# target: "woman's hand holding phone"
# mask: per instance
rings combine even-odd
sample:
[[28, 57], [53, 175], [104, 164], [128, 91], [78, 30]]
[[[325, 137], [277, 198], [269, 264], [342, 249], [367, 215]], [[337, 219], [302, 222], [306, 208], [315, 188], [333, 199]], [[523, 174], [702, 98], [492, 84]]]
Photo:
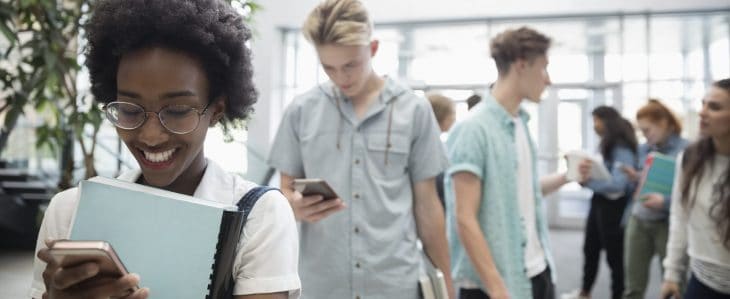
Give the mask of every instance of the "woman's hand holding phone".
[[43, 279], [46, 286], [46, 292], [43, 296], [44, 299], [89, 298], [114, 298], [137, 299], [148, 298], [149, 290], [136, 288], [140, 280], [139, 275], [126, 273], [113, 276], [105, 275], [99, 262], [92, 259], [66, 266], [62, 266], [53, 255], [51, 249], [56, 241], [46, 241], [46, 248], [39, 250], [37, 257], [48, 264], [43, 274]]

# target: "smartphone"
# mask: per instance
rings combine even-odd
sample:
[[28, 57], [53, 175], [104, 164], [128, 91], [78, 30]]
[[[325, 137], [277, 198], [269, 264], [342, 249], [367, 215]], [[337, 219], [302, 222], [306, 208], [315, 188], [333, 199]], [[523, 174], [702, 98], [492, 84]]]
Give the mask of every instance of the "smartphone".
[[304, 196], [316, 195], [320, 195], [324, 197], [324, 199], [334, 199], [339, 197], [329, 185], [322, 179], [294, 179], [294, 189], [300, 192]]
[[[100, 269], [99, 275], [112, 278], [118, 278], [129, 273], [110, 244], [105, 241], [86, 241], [64, 240], [59, 240], [49, 249], [49, 253], [53, 258], [62, 268], [75, 266], [87, 262], [95, 262], [99, 265]], [[127, 294], [134, 292], [139, 287], [135, 286], [134, 288], [129, 289]]]

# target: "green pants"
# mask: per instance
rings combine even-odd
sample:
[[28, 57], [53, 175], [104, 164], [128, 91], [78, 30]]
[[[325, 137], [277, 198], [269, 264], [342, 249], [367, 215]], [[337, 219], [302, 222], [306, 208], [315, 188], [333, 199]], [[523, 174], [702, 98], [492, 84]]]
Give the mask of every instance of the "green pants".
[[642, 220], [632, 215], [629, 220], [625, 232], [624, 253], [625, 287], [623, 297], [625, 299], [643, 299], [646, 287], [649, 279], [650, 267], [654, 255], [657, 255], [660, 259], [661, 272], [663, 273], [663, 267], [661, 263], [666, 255], [666, 248], [668, 237], [669, 220], [651, 221]]

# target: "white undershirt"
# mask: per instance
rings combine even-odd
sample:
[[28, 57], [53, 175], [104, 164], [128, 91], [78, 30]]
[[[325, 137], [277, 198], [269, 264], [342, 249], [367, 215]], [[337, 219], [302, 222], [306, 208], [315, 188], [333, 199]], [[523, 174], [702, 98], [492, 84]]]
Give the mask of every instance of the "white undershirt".
[[524, 253], [525, 264], [528, 277], [533, 277], [545, 271], [547, 265], [544, 252], [541, 245], [537, 230], [534, 192], [535, 188], [533, 181], [533, 166], [530, 146], [525, 127], [521, 119], [518, 117], [513, 119], [515, 126], [515, 145], [517, 157], [517, 195], [520, 209], [520, 213], [523, 223], [527, 238], [527, 242]]

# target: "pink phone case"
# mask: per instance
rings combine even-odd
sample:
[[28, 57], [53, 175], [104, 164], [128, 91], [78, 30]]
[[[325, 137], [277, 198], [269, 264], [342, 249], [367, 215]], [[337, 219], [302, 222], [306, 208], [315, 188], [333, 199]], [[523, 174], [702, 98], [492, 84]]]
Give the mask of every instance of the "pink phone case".
[[[88, 262], [95, 262], [99, 265], [100, 269], [99, 275], [115, 278], [128, 274], [127, 270], [110, 244], [104, 241], [83, 241], [61, 240], [54, 243], [49, 252], [54, 259], [62, 268], [66, 267], [70, 267]], [[130, 293], [136, 290], [137, 286], [129, 290]]]

